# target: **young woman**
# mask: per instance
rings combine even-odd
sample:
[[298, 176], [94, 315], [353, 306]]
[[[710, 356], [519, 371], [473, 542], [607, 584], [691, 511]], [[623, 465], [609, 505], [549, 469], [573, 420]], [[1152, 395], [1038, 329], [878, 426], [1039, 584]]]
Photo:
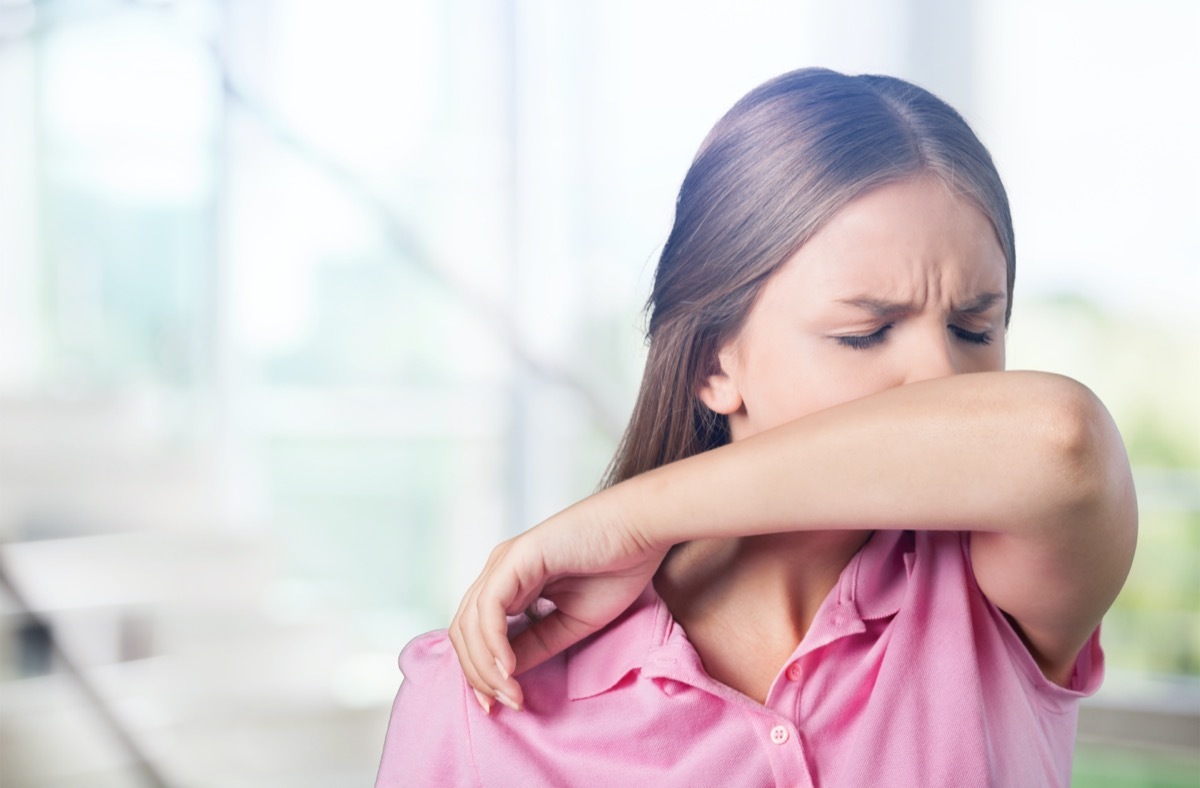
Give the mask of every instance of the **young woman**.
[[[1002, 371], [1016, 260], [1007, 198], [987, 152], [957, 113], [934, 96], [901, 80], [809, 69], [786, 74], [750, 92], [721, 119], [703, 144], [683, 184], [650, 299], [649, 356], [639, 398], [603, 490], [495, 549], [448, 630], [414, 640], [400, 657], [404, 678], [386, 740], [378, 784], [786, 786], [1068, 786], [1078, 699], [1096, 689], [1103, 673], [1097, 626], [1125, 579], [1136, 542], [1136, 504], [1121, 439], [1103, 405], [1082, 385], [1051, 374]], [[533, 605], [540, 611], [528, 620], [507, 619]]]

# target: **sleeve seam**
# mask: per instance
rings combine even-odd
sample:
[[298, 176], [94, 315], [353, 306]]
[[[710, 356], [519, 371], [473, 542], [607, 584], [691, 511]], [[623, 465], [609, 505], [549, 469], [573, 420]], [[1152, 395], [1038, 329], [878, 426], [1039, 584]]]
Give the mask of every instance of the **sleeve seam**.
[[483, 786], [482, 779], [475, 754], [473, 739], [472, 720], [471, 708], [469, 704], [471, 700], [468, 695], [473, 694], [471, 688], [464, 675], [461, 680], [462, 694], [461, 698], [464, 720], [467, 756], [477, 785]]
[[[989, 617], [997, 630], [1009, 659], [1040, 706], [1049, 713], [1058, 714], [1070, 713], [1084, 694], [1078, 690], [1060, 686], [1045, 676], [1019, 634], [1015, 625], [1004, 612], [989, 599], [979, 586], [975, 577], [970, 548], [970, 532], [960, 532], [962, 554], [969, 574], [969, 590], [983, 601]], [[1074, 663], [1072, 676], [1076, 676], [1083, 650], [1082, 648]], [[1083, 648], [1091, 648], [1091, 638]]]

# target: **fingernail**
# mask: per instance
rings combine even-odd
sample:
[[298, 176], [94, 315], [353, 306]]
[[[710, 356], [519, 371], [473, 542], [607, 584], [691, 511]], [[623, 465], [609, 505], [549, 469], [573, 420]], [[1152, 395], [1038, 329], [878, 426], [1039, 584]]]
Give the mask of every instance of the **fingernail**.
[[475, 695], [486, 716], [490, 713], [490, 699], [485, 695], [476, 689], [473, 689]]
[[520, 707], [511, 699], [501, 692], [497, 691], [496, 694], [496, 698], [505, 705], [514, 711], [521, 711]]
[[495, 659], [495, 663], [504, 680], [506, 681], [511, 677], [498, 657]]

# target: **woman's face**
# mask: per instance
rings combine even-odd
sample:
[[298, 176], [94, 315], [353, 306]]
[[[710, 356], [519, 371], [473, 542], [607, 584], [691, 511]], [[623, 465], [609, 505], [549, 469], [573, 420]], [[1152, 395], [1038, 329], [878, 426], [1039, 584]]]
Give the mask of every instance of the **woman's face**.
[[1006, 261], [990, 221], [968, 199], [956, 197], [941, 181], [924, 177], [882, 186], [852, 201], [813, 236], [766, 284], [740, 333], [718, 351], [722, 371], [705, 380], [699, 395], [711, 409], [728, 415], [734, 441], [822, 409], [903, 384], [960, 373], [1003, 369], [1005, 360]]

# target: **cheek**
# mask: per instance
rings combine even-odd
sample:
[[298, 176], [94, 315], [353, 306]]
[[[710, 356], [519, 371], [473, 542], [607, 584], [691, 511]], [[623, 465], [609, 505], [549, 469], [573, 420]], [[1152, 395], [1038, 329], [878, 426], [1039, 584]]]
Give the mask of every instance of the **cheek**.
[[742, 367], [739, 382], [739, 389], [743, 402], [745, 425], [753, 433], [776, 427], [824, 408], [833, 395], [828, 370], [808, 352], [798, 346], [785, 353], [763, 353]]
[[902, 384], [903, 380], [902, 372], [891, 367], [895, 366], [885, 363], [866, 364], [865, 363], [842, 365], [846, 368], [827, 376], [824, 386], [822, 408], [830, 407], [874, 394]]
[[903, 375], [886, 362], [866, 363], [867, 359], [843, 348], [822, 348], [806, 369], [803, 379], [796, 382], [792, 390], [793, 419], [801, 416], [858, 399], [903, 383]]
[[960, 366], [962, 372], [978, 372], [1001, 371], [1005, 368], [1006, 360], [1006, 350], [1003, 334], [981, 350], [965, 354]]

